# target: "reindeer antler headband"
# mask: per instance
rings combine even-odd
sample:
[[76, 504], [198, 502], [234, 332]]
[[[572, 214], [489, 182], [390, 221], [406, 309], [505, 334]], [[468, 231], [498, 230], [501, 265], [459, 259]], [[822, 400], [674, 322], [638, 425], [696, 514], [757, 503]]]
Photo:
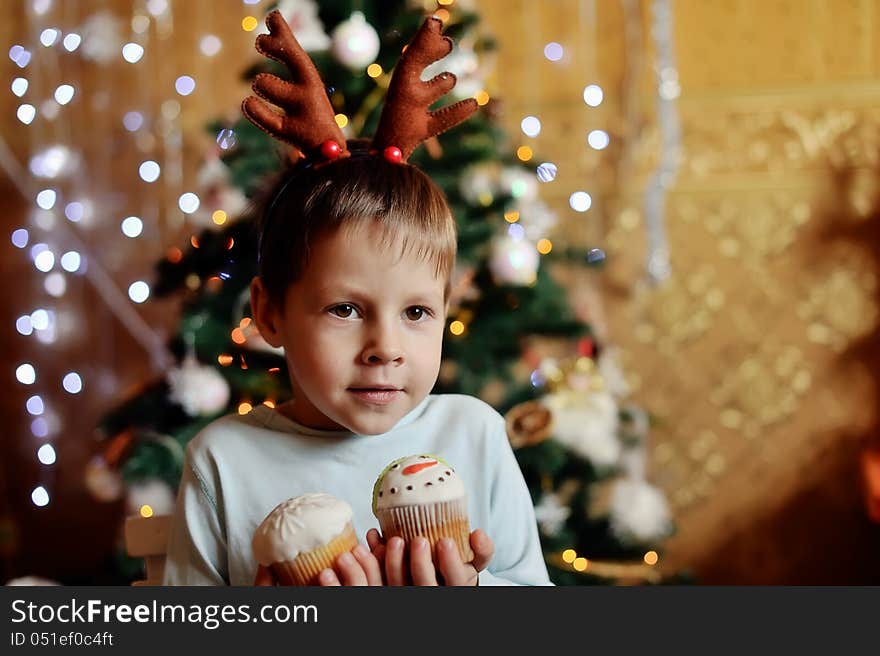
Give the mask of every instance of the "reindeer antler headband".
[[[319, 74], [310, 58], [297, 41], [280, 12], [275, 10], [265, 19], [270, 33], [258, 36], [255, 45], [260, 53], [287, 66], [293, 78], [291, 83], [270, 74], [259, 73], [253, 83], [253, 90], [259, 96], [284, 110], [280, 115], [263, 100], [251, 95], [243, 101], [242, 110], [246, 118], [270, 135], [293, 146], [295, 150], [294, 158], [304, 157], [311, 161], [332, 160], [350, 156], [343, 133], [336, 123], [333, 110]], [[370, 148], [370, 152], [380, 152], [391, 162], [405, 162], [420, 143], [459, 124], [477, 110], [475, 99], [467, 99], [434, 111], [428, 110], [431, 105], [453, 89], [457, 79], [452, 73], [444, 72], [428, 81], [421, 81], [420, 76], [425, 67], [449, 54], [453, 46], [451, 39], [441, 35], [442, 21], [433, 16], [427, 18], [402, 55], [393, 73], [382, 114]]]

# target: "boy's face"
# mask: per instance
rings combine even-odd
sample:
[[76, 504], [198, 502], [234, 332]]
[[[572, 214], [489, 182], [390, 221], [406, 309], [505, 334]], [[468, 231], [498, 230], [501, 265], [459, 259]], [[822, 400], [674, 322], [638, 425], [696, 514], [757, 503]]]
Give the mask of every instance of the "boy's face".
[[400, 258], [396, 243], [384, 248], [380, 241], [381, 234], [375, 225], [362, 224], [324, 236], [312, 244], [309, 263], [302, 277], [288, 288], [283, 312], [269, 304], [258, 278], [252, 285], [253, 311], [262, 335], [271, 345], [284, 347], [294, 393], [293, 402], [278, 408], [300, 423], [313, 428], [344, 429], [366, 435], [385, 433], [430, 393], [439, 372], [445, 316], [444, 279], [435, 276], [433, 263], [408, 252]]

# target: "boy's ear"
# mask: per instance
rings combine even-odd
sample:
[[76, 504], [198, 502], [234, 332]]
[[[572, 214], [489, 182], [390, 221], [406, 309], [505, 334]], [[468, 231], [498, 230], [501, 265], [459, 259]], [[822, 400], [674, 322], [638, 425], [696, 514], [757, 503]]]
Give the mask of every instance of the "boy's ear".
[[253, 315], [253, 319], [263, 339], [273, 347], [281, 347], [281, 337], [279, 329], [277, 312], [271, 300], [267, 290], [260, 277], [254, 277], [250, 285], [251, 308]]

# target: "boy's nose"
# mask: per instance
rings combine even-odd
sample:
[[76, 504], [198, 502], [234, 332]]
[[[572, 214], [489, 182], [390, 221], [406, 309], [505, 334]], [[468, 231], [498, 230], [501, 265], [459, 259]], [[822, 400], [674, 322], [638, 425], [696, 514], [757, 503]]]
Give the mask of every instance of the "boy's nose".
[[404, 353], [395, 330], [390, 327], [377, 327], [367, 345], [362, 352], [362, 361], [366, 364], [385, 364], [390, 363], [401, 364], [404, 360]]

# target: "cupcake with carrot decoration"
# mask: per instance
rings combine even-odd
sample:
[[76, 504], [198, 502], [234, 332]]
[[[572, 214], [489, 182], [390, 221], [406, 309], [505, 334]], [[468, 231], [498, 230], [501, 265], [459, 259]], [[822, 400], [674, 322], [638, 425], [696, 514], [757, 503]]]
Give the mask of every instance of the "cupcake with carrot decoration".
[[463, 562], [471, 562], [474, 556], [469, 543], [470, 532], [468, 519], [466, 493], [463, 482], [449, 463], [434, 455], [413, 455], [394, 460], [383, 471], [374, 484], [372, 503], [373, 511], [379, 522], [384, 540], [399, 535], [408, 545], [414, 537], [422, 536], [428, 540], [433, 550], [437, 542], [444, 538], [451, 538], [458, 546]]

